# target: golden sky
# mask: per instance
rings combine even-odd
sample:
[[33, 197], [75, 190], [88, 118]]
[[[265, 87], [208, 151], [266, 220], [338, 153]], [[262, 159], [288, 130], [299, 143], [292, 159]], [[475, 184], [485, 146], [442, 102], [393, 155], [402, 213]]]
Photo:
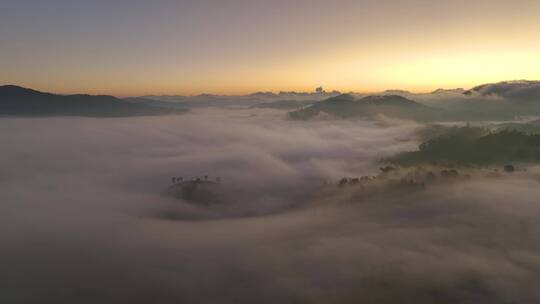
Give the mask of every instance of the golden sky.
[[493, 0], [489, 1], [353, 0], [331, 1], [311, 0], [147, 1], [134, 0], [96, 1], [59, 0], [41, 1], [20, 0], [0, 5], [0, 84], [15, 84], [51, 92], [106, 94], [129, 96], [149, 94], [197, 94], [201, 93], [240, 94], [258, 91], [275, 91], [286, 90], [309, 91], [322, 84], [327, 90], [369, 92], [390, 89], [405, 89], [413, 91], [428, 91], [438, 88], [470, 87], [481, 83], [520, 79], [540, 79], [540, 1], [519, 0], [511, 1]]

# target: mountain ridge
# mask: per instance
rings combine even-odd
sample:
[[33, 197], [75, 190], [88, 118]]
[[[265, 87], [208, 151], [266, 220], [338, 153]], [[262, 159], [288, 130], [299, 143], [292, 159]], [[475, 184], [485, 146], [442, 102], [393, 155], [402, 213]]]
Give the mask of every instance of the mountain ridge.
[[384, 115], [396, 118], [417, 120], [421, 121], [428, 120], [434, 120], [442, 118], [443, 114], [442, 110], [424, 105], [398, 95], [372, 95], [357, 99], [353, 96], [349, 94], [342, 94], [342, 95], [324, 100], [316, 103], [309, 107], [295, 111], [289, 112], [289, 117], [296, 120], [304, 120], [312, 118], [322, 113], [329, 114], [341, 118], [372, 118], [378, 115]]
[[75, 116], [98, 117], [118, 117], [141, 116], [148, 116], [174, 114], [179, 114], [186, 111], [182, 110], [167, 109], [146, 104], [138, 104], [129, 102], [110, 95], [92, 95], [84, 94], [62, 95], [39, 91], [14, 85], [4, 85], [0, 87], [0, 115], [5, 116], [27, 116], [32, 117], [55, 116]]

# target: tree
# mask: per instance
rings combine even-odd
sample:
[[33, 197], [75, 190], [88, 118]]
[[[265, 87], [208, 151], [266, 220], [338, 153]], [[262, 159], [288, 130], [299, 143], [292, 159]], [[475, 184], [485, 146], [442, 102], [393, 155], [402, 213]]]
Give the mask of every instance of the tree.
[[504, 167], [504, 171], [508, 173], [511, 173], [515, 171], [515, 169], [513, 165], [505, 165]]

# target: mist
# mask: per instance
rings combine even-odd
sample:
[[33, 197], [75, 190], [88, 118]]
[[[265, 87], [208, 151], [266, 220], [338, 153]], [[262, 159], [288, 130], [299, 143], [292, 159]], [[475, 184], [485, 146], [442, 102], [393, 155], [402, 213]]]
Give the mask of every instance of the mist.
[[[3, 149], [0, 159], [0, 227], [3, 231], [0, 243], [2, 302], [10, 303], [408, 303], [537, 303], [540, 298], [540, 253], [538, 216], [540, 207], [535, 198], [539, 196], [540, 168], [533, 167], [510, 178], [476, 179], [431, 187], [421, 193], [388, 193], [371, 197], [359, 196], [356, 190], [321, 192], [343, 176], [376, 175], [381, 158], [417, 148], [418, 142], [414, 135], [420, 124], [381, 117], [378, 121], [338, 120], [289, 121], [283, 111], [251, 110], [198, 109], [181, 116], [108, 119], [78, 118], [1, 118], [0, 131]], [[198, 177], [222, 178], [228, 200], [226, 206], [200, 206], [165, 195], [173, 176]]]

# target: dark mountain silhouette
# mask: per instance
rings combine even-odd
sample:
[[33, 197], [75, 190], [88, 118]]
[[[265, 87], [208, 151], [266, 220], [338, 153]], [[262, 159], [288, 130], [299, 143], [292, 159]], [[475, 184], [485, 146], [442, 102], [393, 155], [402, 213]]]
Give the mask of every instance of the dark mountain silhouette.
[[442, 120], [446, 113], [440, 109], [426, 106], [398, 95], [369, 96], [359, 99], [355, 99], [351, 94], [343, 94], [338, 96], [316, 103], [309, 107], [288, 114], [293, 119], [308, 119], [316, 116], [322, 113], [326, 113], [341, 118], [370, 118], [380, 114], [401, 119], [409, 119], [421, 121], [425, 121]]
[[390, 90], [386, 90], [379, 94], [382, 95], [399, 95], [401, 96], [414, 94], [411, 92], [406, 90], [396, 89], [388, 89]]
[[540, 81], [532, 81], [523, 80], [519, 81], [506, 81], [495, 83], [483, 84], [463, 92], [466, 98], [455, 102], [448, 102], [438, 105], [449, 111], [453, 112], [455, 117], [459, 117], [463, 120], [510, 120], [518, 117], [536, 115], [540, 115]]
[[463, 93], [469, 95], [478, 94], [484, 96], [496, 96], [509, 99], [526, 100], [533, 100], [540, 101], [540, 81], [518, 80], [520, 81], [506, 81], [495, 83], [484, 84], [473, 88]]
[[184, 102], [180, 102], [161, 100], [149, 99], [141, 97], [131, 97], [127, 98], [124, 98], [123, 101], [129, 102], [135, 104], [143, 105], [147, 105], [152, 107], [156, 107], [168, 109], [189, 110], [189, 106]]
[[253, 105], [249, 108], [257, 108], [278, 109], [299, 109], [317, 102], [316, 100], [314, 101], [304, 100], [306, 101], [292, 100], [277, 100], [277, 101], [261, 103]]
[[90, 95], [61, 95], [41, 92], [17, 86], [9, 85], [4, 86], [0, 86], [0, 115], [11, 116], [77, 116], [100, 117], [115, 117], [136, 116], [159, 115], [183, 113], [186, 110], [177, 110], [143, 104], [128, 102], [112, 96], [100, 95], [96, 96]]
[[[179, 106], [183, 108], [221, 107], [257, 107], [283, 109], [292, 109], [296, 108], [295, 103], [302, 104], [308, 104], [324, 100], [330, 97], [334, 97], [342, 94], [338, 91], [326, 92], [322, 91], [316, 92], [296, 92], [281, 92], [277, 93], [269, 92], [258, 92], [246, 95], [226, 95], [202, 94], [194, 96], [170, 95], [163, 95], [159, 96], [153, 95], [149, 95], [138, 97], [136, 99], [144, 99], [150, 101], [170, 102], [169, 104], [161, 102], [160, 106], [174, 107]], [[144, 102], [143, 103], [152, 105], [152, 103]], [[266, 105], [255, 106], [259, 104], [264, 104]], [[131, 99], [130, 101], [139, 101]], [[172, 104], [177, 103], [177, 105]]]
[[249, 95], [249, 96], [261, 98], [277, 98], [280, 96], [272, 92], [257, 92]]
[[466, 91], [462, 88], [450, 89], [446, 89], [440, 88], [435, 90], [430, 94], [449, 94], [447, 93], [454, 94], [461, 94], [465, 92]]
[[260, 103], [266, 99], [262, 97], [250, 95], [234, 96], [221, 95], [203, 94], [193, 96], [155, 96], [149, 95], [142, 97], [130, 98], [129, 100], [137, 103], [141, 103], [151, 105], [157, 105], [162, 107], [177, 108], [195, 108], [218, 107], [248, 107], [255, 104]]

